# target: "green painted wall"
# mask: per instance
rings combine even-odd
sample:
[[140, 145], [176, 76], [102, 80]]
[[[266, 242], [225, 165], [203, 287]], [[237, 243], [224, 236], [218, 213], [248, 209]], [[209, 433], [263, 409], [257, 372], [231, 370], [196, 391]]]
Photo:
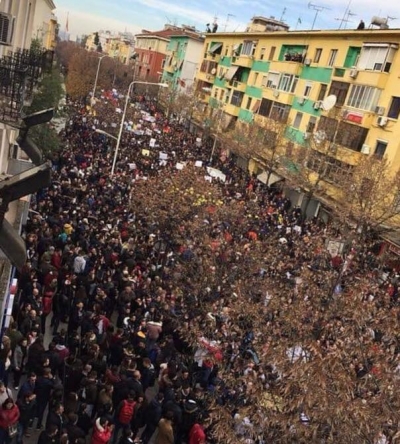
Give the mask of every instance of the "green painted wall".
[[253, 114], [250, 110], [244, 109], [241, 108], [239, 112], [238, 119], [244, 121], [248, 122], [252, 122], [253, 118]]
[[298, 101], [298, 98], [296, 97], [293, 102], [292, 107], [292, 109], [294, 109], [304, 113], [310, 114], [315, 116], [318, 117], [320, 116], [321, 112], [320, 110], [315, 110], [313, 106], [315, 102], [311, 100], [306, 100], [304, 104], [300, 105]]
[[226, 56], [222, 56], [219, 63], [220, 66], [229, 67], [231, 66], [231, 57]]
[[216, 77], [214, 83], [214, 85], [218, 87], [223, 88], [226, 86], [226, 80], [224, 79], [221, 80], [219, 77]]
[[247, 85], [246, 87], [245, 94], [252, 97], [260, 99], [262, 98], [263, 91], [262, 88], [260, 88], [252, 86]]
[[252, 69], [254, 71], [265, 72], [269, 72], [270, 62], [266, 61], [257, 60], [253, 62]]
[[303, 54], [307, 47], [306, 45], [282, 45], [278, 60], [281, 61], [285, 61], [285, 54], [289, 53], [293, 54], [298, 53]]
[[301, 145], [305, 144], [304, 136], [304, 132], [292, 127], [287, 127], [285, 131], [285, 137], [290, 140]]
[[332, 73], [332, 68], [313, 67], [307, 66], [303, 66], [302, 73], [301, 71], [300, 78], [303, 79], [313, 81], [318, 81], [322, 83], [329, 83], [331, 79]]
[[361, 51], [361, 47], [349, 47], [348, 50], [343, 67], [350, 68], [356, 65], [356, 62], [359, 55]]

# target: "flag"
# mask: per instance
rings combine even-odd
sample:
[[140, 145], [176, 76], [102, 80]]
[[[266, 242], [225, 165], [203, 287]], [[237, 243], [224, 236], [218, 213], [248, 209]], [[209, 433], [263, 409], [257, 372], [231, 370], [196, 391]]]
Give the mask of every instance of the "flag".
[[66, 32], [69, 32], [69, 11], [67, 14], [66, 22], [66, 26], [65, 29], [66, 27]]

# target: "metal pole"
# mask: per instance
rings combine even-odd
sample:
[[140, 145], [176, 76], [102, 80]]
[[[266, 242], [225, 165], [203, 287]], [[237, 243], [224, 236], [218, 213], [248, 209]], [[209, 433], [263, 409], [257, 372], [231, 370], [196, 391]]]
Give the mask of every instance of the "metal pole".
[[126, 97], [123, 114], [121, 120], [117, 142], [114, 154], [111, 172], [111, 176], [115, 175], [114, 174], [117, 158], [121, 140], [125, 119], [128, 103], [130, 96], [131, 90], [134, 84], [138, 82], [132, 81], [129, 85]]
[[168, 85], [160, 83], [151, 83], [143, 81], [132, 81], [129, 85], [125, 101], [124, 109], [123, 114], [121, 120], [116, 146], [114, 154], [111, 172], [111, 176], [115, 175], [114, 174], [120, 145], [122, 136], [123, 128], [123, 127], [125, 120], [128, 103], [130, 96], [131, 90], [134, 84], [159, 85], [157, 86], [163, 87], [167, 87]]
[[103, 58], [108, 57], [107, 55], [104, 55], [99, 58], [97, 70], [96, 74], [95, 81], [92, 93], [92, 97], [94, 100], [95, 96], [95, 93], [97, 85], [98, 78], [101, 64], [101, 60], [102, 62]]

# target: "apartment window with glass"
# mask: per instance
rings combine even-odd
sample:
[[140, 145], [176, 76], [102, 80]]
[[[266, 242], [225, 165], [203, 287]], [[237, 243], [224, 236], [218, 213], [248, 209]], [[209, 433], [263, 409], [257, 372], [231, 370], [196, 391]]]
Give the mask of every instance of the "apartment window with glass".
[[276, 48], [275, 46], [272, 46], [270, 50], [270, 51], [268, 59], [270, 61], [274, 60], [273, 59], [275, 54]]
[[303, 96], [305, 97], [309, 97], [310, 94], [312, 89], [312, 84], [311, 82], [307, 82], [305, 87]]
[[331, 86], [329, 91], [329, 95], [335, 95], [337, 99], [336, 104], [337, 106], [341, 106], [344, 105], [346, 98], [350, 85], [351, 84], [343, 82], [337, 81], [332, 81]]
[[283, 103], [277, 102], [273, 102], [273, 105], [272, 105], [270, 117], [275, 120], [283, 122], [287, 121], [291, 106]]
[[264, 60], [265, 55], [266, 51], [266, 49], [264, 46], [262, 49], [261, 47], [260, 54], [260, 60]]
[[306, 132], [311, 133], [313, 133], [315, 129], [317, 121], [317, 118], [315, 116], [311, 116], [307, 125]]
[[360, 152], [368, 134], [368, 128], [361, 127], [359, 126], [344, 122], [340, 122], [335, 140], [338, 144], [353, 150]]
[[381, 91], [380, 89], [369, 86], [363, 85], [352, 85], [350, 91], [349, 97], [347, 101], [348, 106], [364, 110], [375, 110], [380, 97]]
[[294, 93], [298, 80], [298, 76], [295, 76], [291, 74], [285, 74], [285, 73], [281, 75], [277, 90]]
[[298, 112], [297, 112], [292, 126], [298, 129], [300, 126], [302, 120], [303, 114], [304, 113]]
[[322, 53], [322, 48], [316, 48], [315, 52], [314, 59], [313, 58], [314, 63], [319, 63], [320, 61], [320, 60]]
[[248, 97], [246, 107], [246, 108], [248, 111], [251, 107], [252, 98], [250, 97]]
[[267, 87], [268, 81], [268, 76], [263, 76], [262, 79], [261, 86], [263, 87]]
[[265, 99], [263, 98], [259, 107], [258, 114], [263, 116], [268, 118], [271, 112], [273, 102], [271, 100]]
[[259, 75], [259, 73], [255, 72], [254, 75], [253, 84], [256, 85]]
[[232, 94], [231, 100], [230, 103], [235, 106], [240, 107], [242, 102], [243, 96], [244, 98], [244, 94], [243, 92], [234, 90]]
[[388, 144], [386, 141], [378, 140], [376, 144], [374, 155], [376, 158], [381, 159], [384, 157]]
[[394, 119], [398, 119], [400, 112], [400, 97], [396, 97], [394, 96], [393, 95], [392, 100], [388, 113], [387, 117]]
[[357, 68], [361, 70], [369, 70], [378, 71], [389, 72], [396, 52], [399, 46], [392, 44], [388, 44], [372, 43], [363, 46], [360, 55], [357, 65]]
[[336, 59], [338, 51], [337, 49], [332, 49], [330, 53], [330, 55], [328, 61], [328, 66], [334, 66]]
[[322, 84], [321, 83], [320, 88], [317, 99], [319, 101], [325, 100], [324, 99], [326, 95], [327, 90], [327, 86], [326, 84]]
[[253, 55], [253, 51], [254, 43], [253, 41], [244, 41], [241, 51], [241, 55], [246, 55], [248, 56]]
[[274, 89], [277, 89], [278, 85], [279, 85], [280, 73], [276, 72], [269, 72], [268, 75], [266, 87]]

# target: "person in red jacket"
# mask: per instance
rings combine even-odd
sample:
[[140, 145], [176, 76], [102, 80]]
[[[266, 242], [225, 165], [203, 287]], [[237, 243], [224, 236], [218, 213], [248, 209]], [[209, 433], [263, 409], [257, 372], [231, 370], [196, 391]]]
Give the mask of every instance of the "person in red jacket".
[[112, 426], [105, 417], [101, 417], [96, 420], [93, 428], [93, 432], [91, 442], [91, 444], [106, 444], [110, 441], [112, 433]]
[[206, 435], [204, 429], [200, 424], [196, 423], [195, 423], [190, 430], [189, 435], [189, 444], [205, 444], [206, 442]]
[[[7, 398], [2, 405], [0, 409], [0, 444], [6, 444], [10, 443], [12, 439], [16, 434], [16, 429], [18, 421], [20, 416], [20, 412], [18, 406], [14, 402], [12, 398]], [[12, 430], [15, 429], [15, 432]]]

